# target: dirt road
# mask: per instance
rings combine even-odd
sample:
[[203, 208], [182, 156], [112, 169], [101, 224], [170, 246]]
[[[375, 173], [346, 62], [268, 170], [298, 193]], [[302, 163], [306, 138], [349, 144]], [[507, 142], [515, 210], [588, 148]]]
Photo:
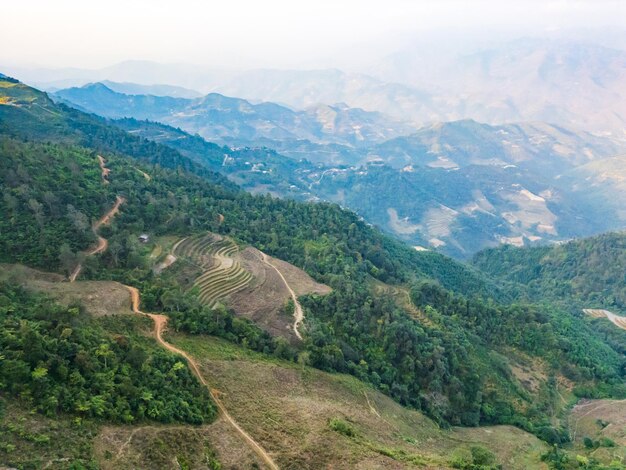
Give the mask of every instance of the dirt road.
[[613, 324], [622, 329], [626, 330], [626, 318], [615, 314], [607, 310], [603, 309], [583, 309], [583, 312], [595, 318], [599, 318], [604, 317], [608, 318]]
[[[112, 218], [119, 212], [121, 204], [125, 202], [124, 198], [118, 195], [115, 203], [107, 213], [92, 226], [92, 230], [97, 238], [97, 245], [82, 253], [86, 256], [91, 256], [105, 251], [108, 246], [108, 241], [97, 233], [100, 227], [109, 223]], [[82, 270], [82, 263], [79, 263], [69, 277], [69, 282], [74, 282]]]
[[110, 171], [110, 169], [106, 168], [106, 161], [102, 156], [98, 155], [99, 167], [100, 165], [102, 179], [104, 184], [109, 184], [108, 178]]
[[136, 288], [129, 286], [124, 286], [130, 291], [132, 309], [134, 313], [148, 316], [154, 321], [154, 335], [159, 344], [171, 352], [179, 355], [185, 358], [193, 372], [201, 383], [206, 387], [224, 419], [239, 433], [255, 452], [266, 464], [271, 469], [278, 470], [278, 467], [269, 455], [247, 432], [240, 427], [228, 412], [218, 396], [217, 392], [211, 388], [204, 378], [195, 360], [184, 351], [167, 342], [162, 338], [162, 334], [166, 327], [168, 318], [164, 315], [141, 312], [140, 307], [140, 296], [139, 292]]
[[[265, 451], [246, 431], [242, 429], [230, 415], [217, 395], [216, 391], [210, 388], [201, 373], [194, 359], [185, 352], [166, 342], [161, 336], [166, 326], [168, 318], [164, 315], [141, 312], [140, 307], [140, 295], [138, 289], [130, 286], [124, 286], [130, 291], [132, 309], [134, 313], [149, 316], [153, 320], [155, 338], [161, 346], [174, 353], [183, 356], [200, 382], [206, 387], [217, 406], [221, 414], [226, 420], [244, 439], [261, 459], [270, 469], [275, 470], [279, 468]], [[96, 233], [100, 227], [109, 223], [112, 218], [119, 212], [120, 206], [126, 201], [123, 197], [117, 196], [115, 204], [105, 215], [94, 224], [92, 228], [98, 239], [98, 244], [93, 248], [85, 252], [86, 257], [105, 251], [108, 246], [108, 241]], [[102, 173], [103, 183], [108, 183], [109, 170], [105, 166], [104, 157], [98, 156]], [[70, 282], [74, 282], [83, 267], [79, 264], [70, 277]], [[177, 243], [174, 248], [178, 247]]]
[[289, 285], [287, 281], [279, 269], [270, 262], [268, 261], [268, 257], [265, 253], [261, 252], [262, 256], [262, 261], [269, 266], [275, 270], [282, 280], [289, 292], [291, 296], [294, 303], [294, 320], [293, 329], [295, 334], [297, 338], [301, 340], [303, 339], [298, 329], [302, 322], [304, 318], [303, 310], [300, 304], [294, 291]]

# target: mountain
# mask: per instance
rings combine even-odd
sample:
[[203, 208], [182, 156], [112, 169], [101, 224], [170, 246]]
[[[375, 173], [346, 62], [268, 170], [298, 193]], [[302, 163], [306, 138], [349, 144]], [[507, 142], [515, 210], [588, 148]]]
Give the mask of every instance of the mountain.
[[626, 202], [625, 192], [626, 188], [626, 155], [622, 153], [607, 158], [597, 159], [575, 168], [559, 176], [559, 180], [573, 188], [579, 194], [584, 194], [587, 199], [591, 200], [598, 209], [621, 223], [626, 222], [626, 213], [624, 209]]
[[[335, 69], [301, 70], [256, 69], [245, 71], [226, 71], [184, 64], [161, 64], [145, 61], [129, 61], [98, 70], [75, 70], [11, 69], [7, 71], [42, 87], [42, 80], [55, 89], [106, 80], [146, 84], [162, 83], [201, 91], [241, 97], [254, 102], [273, 102], [301, 110], [322, 103], [346, 103], [349, 107], [382, 113], [397, 120], [425, 125], [433, 122], [472, 119], [494, 125], [515, 122], [541, 121], [585, 131], [605, 133], [624, 139], [624, 122], [626, 118], [626, 99], [623, 92], [626, 78], [626, 52], [577, 39], [539, 37], [502, 41], [495, 47], [493, 41], [459, 47], [466, 38], [456, 36], [452, 39], [437, 38], [410, 44], [366, 68], [366, 74]], [[440, 41], [457, 44], [450, 50], [437, 48]]]
[[[291, 147], [289, 141], [282, 142], [280, 153], [264, 148], [218, 148], [173, 128], [153, 123], [126, 120], [115, 122], [126, 130], [173, 147], [198, 162], [204, 161], [213, 170], [223, 173], [247, 190], [303, 200], [313, 199], [330, 200], [356, 211], [369, 222], [415, 246], [437, 250], [456, 257], [465, 258], [482, 249], [503, 244], [530, 245], [564, 240], [624, 227], [619, 196], [613, 197], [614, 188], [608, 184], [600, 184], [591, 192], [588, 184], [580, 185], [594, 164], [622, 149], [619, 142], [542, 123], [526, 123], [492, 126], [471, 121], [461, 121], [428, 126], [407, 137], [401, 137], [349, 153], [338, 152], [331, 161], [316, 163], [288, 158], [283, 154], [307, 156], [308, 147]], [[581, 176], [575, 177], [578, 168], [590, 168]]]
[[56, 92], [54, 96], [80, 108], [110, 118], [128, 117], [158, 121], [183, 129], [193, 134], [199, 134], [208, 140], [222, 142], [226, 141], [242, 145], [264, 139], [279, 141], [309, 141], [316, 143], [358, 146], [368, 142], [378, 142], [415, 130], [409, 125], [394, 121], [379, 113], [350, 108], [342, 104], [333, 106], [317, 105], [302, 111], [297, 111], [269, 102], [254, 104], [244, 100], [213, 93], [198, 99], [187, 99], [146, 95], [127, 95], [115, 92], [103, 84], [98, 83]]
[[526, 122], [496, 125], [490, 125], [470, 120], [463, 120], [435, 124], [421, 128], [416, 133], [389, 140], [372, 148], [371, 153], [381, 156], [385, 163], [397, 168], [401, 168], [407, 165], [418, 165], [451, 169], [463, 168], [471, 165], [492, 166], [503, 166], [511, 165], [555, 176], [565, 171], [592, 161], [619, 153], [625, 146], [622, 141], [598, 136], [590, 133], [542, 122]]
[[196, 91], [181, 87], [170, 85], [159, 84], [149, 85], [143, 85], [127, 82], [116, 82], [108, 80], [103, 80], [101, 83], [110, 89], [119, 93], [130, 95], [150, 95], [163, 97], [166, 96], [178, 98], [185, 98], [190, 99], [199, 98], [203, 95]]
[[534, 301], [546, 301], [561, 302], [580, 311], [584, 308], [606, 308], [621, 314], [626, 313], [626, 293], [623, 280], [626, 269], [626, 232], [604, 234], [589, 238], [575, 240], [555, 246], [520, 249], [509, 247], [487, 250], [476, 254], [472, 261], [473, 265], [493, 277], [516, 286], [518, 294]]
[[528, 248], [501, 247], [477, 253], [471, 261], [474, 266], [501, 282], [501, 286], [519, 300], [557, 304], [575, 316], [590, 316], [593, 328], [605, 337], [606, 341], [622, 354], [626, 355], [626, 292], [623, 274], [626, 270], [626, 232], [603, 234], [595, 237], [574, 240], [557, 246]]
[[439, 61], [432, 67], [424, 67], [421, 54], [412, 45], [400, 50], [370, 68], [369, 72], [383, 80], [391, 80], [422, 89], [438, 97], [445, 110], [453, 110], [461, 117], [468, 117], [490, 123], [518, 121], [545, 121], [589, 131], [610, 131], [623, 138], [623, 124], [626, 117], [626, 98], [623, 92], [626, 79], [626, 52], [594, 44], [571, 40], [542, 38], [524, 38], [505, 42], [497, 46], [458, 54]]
[[[73, 438], [87, 443], [74, 452], [87, 459], [116, 460], [134, 440], [120, 446], [106, 434], [122, 424], [139, 433], [155, 429], [154, 421], [175, 422], [171, 437], [162, 441], [152, 459], [191, 454], [189, 446], [203, 449], [205, 457], [239, 464], [262, 456], [264, 462], [302, 462], [303, 468], [344, 463], [356, 445], [364, 454], [349, 462], [370, 461], [402, 467], [425, 461], [442, 467], [494, 462], [518, 450], [500, 448], [498, 438], [483, 437], [493, 451], [485, 452], [470, 429], [457, 434], [438, 433], [436, 426], [514, 424], [552, 445], [567, 443], [566, 404], [580, 397], [623, 397], [623, 356], [583, 319], [551, 305], [509, 304], [509, 294], [475, 269], [432, 252], [420, 252], [385, 235], [335, 204], [297, 202], [247, 194], [210, 171], [201, 161], [111, 125], [109, 121], [52, 102], [47, 95], [17, 82], [0, 81], [0, 211], [0, 259], [7, 274], [0, 300], [2, 357], [0, 398], [11, 417], [24, 417], [24, 410], [38, 410], [32, 419], [70, 432], [67, 422], [91, 430]], [[336, 453], [325, 457], [285, 442], [294, 436], [291, 426], [278, 433], [289, 416], [272, 411], [279, 400], [284, 412], [292, 408], [305, 428], [315, 421], [315, 436], [339, 442]], [[198, 410], [219, 407], [223, 430], [211, 432], [181, 448], [178, 437], [191, 431], [187, 423], [211, 421]], [[368, 415], [404, 422], [401, 441], [394, 426], [391, 434], [371, 434], [363, 417], [346, 410], [361, 409], [366, 403]], [[242, 303], [281, 322], [304, 339], [268, 327], [240, 310]], [[526, 456], [534, 465], [545, 448], [525, 434], [508, 428], [497, 428], [535, 447]], [[287, 382], [298, 403], [313, 402], [309, 414], [277, 393]], [[271, 313], [267, 305], [278, 284], [291, 295]], [[3, 421], [12, 449], [30, 446]], [[29, 270], [20, 282], [16, 262], [53, 272], [38, 275]], [[415, 439], [438, 439], [438, 447], [409, 449]], [[325, 390], [320, 394], [348, 404], [337, 409], [309, 389]], [[196, 399], [166, 398], [174, 385]], [[23, 452], [5, 459], [20, 465], [33, 454]], [[217, 438], [235, 432], [237, 450]], [[95, 392], [97, 383], [116, 393], [108, 398]], [[31, 292], [37, 288], [66, 306]], [[174, 339], [160, 335], [166, 321]], [[201, 142], [186, 139], [190, 154]], [[157, 340], [145, 336], [152, 322]], [[272, 420], [256, 418], [258, 412], [272, 414]], [[93, 308], [112, 315], [93, 317]], [[293, 370], [306, 375], [306, 388]], [[202, 383], [204, 396], [192, 392]], [[320, 412], [329, 421], [319, 427]], [[272, 395], [259, 400], [259, 389]], [[247, 395], [255, 382], [254, 400]], [[307, 285], [317, 291], [301, 294]], [[130, 293], [134, 315], [128, 311]]]

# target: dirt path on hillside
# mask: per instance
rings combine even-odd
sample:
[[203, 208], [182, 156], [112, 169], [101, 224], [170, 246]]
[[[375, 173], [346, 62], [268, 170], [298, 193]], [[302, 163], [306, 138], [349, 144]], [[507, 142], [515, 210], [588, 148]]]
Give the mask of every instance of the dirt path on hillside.
[[298, 329], [302, 322], [304, 318], [303, 310], [300, 304], [294, 291], [290, 286], [280, 270], [269, 261], [268, 262], [268, 257], [264, 252], [260, 252], [262, 256], [261, 259], [263, 262], [275, 270], [282, 280], [284, 284], [288, 290], [291, 296], [294, 303], [294, 320], [293, 329], [295, 334], [297, 338], [301, 340], [303, 339]]
[[266, 463], [269, 468], [278, 470], [278, 467], [264, 449], [244, 430], [240, 427], [228, 412], [218, 396], [218, 392], [214, 389], [211, 389], [201, 373], [196, 361], [184, 351], [167, 342], [162, 338], [162, 334], [166, 327], [168, 319], [166, 315], [147, 313], [143, 312], [139, 309], [140, 301], [140, 296], [139, 292], [136, 288], [129, 286], [125, 286], [129, 291], [131, 295], [131, 299], [132, 309], [134, 313], [144, 315], [150, 317], [154, 323], [154, 335], [159, 344], [171, 352], [179, 355], [185, 358], [193, 372], [201, 383], [208, 389], [212, 399], [214, 400], [221, 414], [226, 420], [244, 439], [261, 459]]
[[111, 170], [106, 167], [106, 161], [102, 156], [98, 155], [98, 157], [99, 165], [101, 169], [101, 173], [103, 184], [109, 184], [108, 176], [109, 176], [110, 171]]
[[[154, 323], [154, 334], [157, 341], [161, 346], [174, 353], [183, 356], [200, 382], [206, 387], [217, 406], [221, 414], [226, 420], [244, 439], [261, 459], [270, 469], [275, 470], [279, 468], [261, 446], [242, 428], [236, 422], [228, 412], [218, 396], [218, 392], [210, 387], [203, 377], [195, 360], [185, 352], [168, 343], [162, 338], [162, 334], [166, 327], [168, 318], [164, 315], [141, 312], [140, 307], [140, 295], [137, 288], [125, 285], [131, 295], [132, 312], [150, 317]], [[108, 241], [96, 233], [100, 227], [109, 223], [112, 218], [118, 213], [120, 206], [126, 201], [123, 197], [117, 196], [115, 204], [106, 214], [93, 225], [92, 229], [98, 239], [98, 245], [84, 253], [87, 257], [105, 251], [108, 246]], [[103, 183], [108, 184], [108, 177], [110, 170], [106, 168], [104, 158], [98, 156], [102, 172]], [[74, 282], [82, 269], [82, 262], [75, 269], [70, 278], [70, 282]], [[132, 439], [132, 433], [128, 442]], [[174, 248], [178, 247], [178, 242]]]
[[[107, 225], [115, 215], [119, 212], [121, 204], [125, 202], [124, 198], [118, 195], [115, 203], [109, 211], [92, 226], [92, 230], [97, 238], [97, 245], [82, 253], [86, 256], [91, 256], [105, 251], [108, 246], [108, 241], [97, 233], [99, 229], [102, 225]], [[82, 270], [82, 263], [79, 263], [69, 277], [69, 282], [74, 282]]]
[[151, 181], [151, 176], [145, 172], [139, 169], [140, 168], [135, 168], [148, 182]]
[[621, 316], [614, 314], [608, 310], [602, 309], [583, 309], [583, 312], [595, 318], [599, 318], [606, 317], [614, 324], [618, 327], [622, 329], [626, 330], [626, 317]]

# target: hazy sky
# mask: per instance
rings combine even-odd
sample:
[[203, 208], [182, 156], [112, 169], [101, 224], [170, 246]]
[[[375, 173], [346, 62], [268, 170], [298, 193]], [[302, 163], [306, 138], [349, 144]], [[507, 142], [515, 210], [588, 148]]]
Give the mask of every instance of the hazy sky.
[[130, 59], [143, 59], [164, 62], [184, 62], [231, 68], [259, 67], [294, 67], [321, 64], [335, 65], [340, 60], [349, 58], [362, 60], [368, 55], [382, 54], [393, 47], [409, 34], [430, 31], [457, 33], [466, 30], [480, 31], [489, 28], [527, 32], [537, 32], [578, 27], [623, 26], [626, 15], [626, 0], [571, 1], [565, 0], [501, 0], [497, 1], [419, 0], [224, 0], [220, 1], [180, 0], [21, 0], [3, 3], [0, 18], [0, 65], [26, 65], [100, 67]]

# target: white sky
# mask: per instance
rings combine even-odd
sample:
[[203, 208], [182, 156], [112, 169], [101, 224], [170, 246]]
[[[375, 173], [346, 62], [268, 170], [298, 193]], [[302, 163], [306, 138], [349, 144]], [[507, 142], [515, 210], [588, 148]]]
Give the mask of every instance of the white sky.
[[0, 10], [0, 65], [26, 65], [90, 67], [96, 68], [131, 59], [202, 64], [220, 68], [277, 67], [297, 67], [323, 63], [332, 64], [359, 52], [373, 54], [383, 51], [408, 33], [431, 31], [457, 33], [464, 30], [480, 31], [486, 28], [509, 29], [524, 31], [543, 31], [563, 28], [608, 26], [626, 27], [626, 0], [569, 1], [565, 0], [467, 0], [289, 0], [50, 0], [3, 1]]

